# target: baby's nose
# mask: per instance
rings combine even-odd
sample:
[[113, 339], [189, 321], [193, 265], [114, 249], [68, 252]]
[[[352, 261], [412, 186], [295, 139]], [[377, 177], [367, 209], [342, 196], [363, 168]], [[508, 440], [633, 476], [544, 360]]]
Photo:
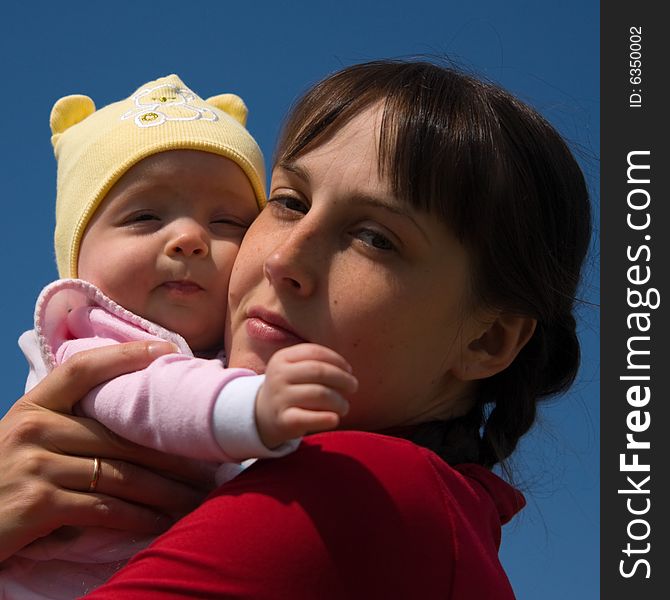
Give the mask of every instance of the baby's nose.
[[187, 224], [176, 229], [175, 233], [168, 242], [166, 250], [167, 254], [174, 256], [178, 255], [189, 256], [198, 256], [202, 257], [207, 256], [209, 249], [208, 238], [202, 228], [196, 224]]

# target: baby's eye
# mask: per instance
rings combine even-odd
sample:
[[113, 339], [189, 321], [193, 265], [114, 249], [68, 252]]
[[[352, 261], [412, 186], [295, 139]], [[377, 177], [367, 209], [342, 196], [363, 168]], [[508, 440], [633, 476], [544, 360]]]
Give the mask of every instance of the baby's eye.
[[209, 228], [212, 236], [230, 239], [240, 240], [245, 234], [250, 224], [243, 221], [235, 217], [229, 216], [222, 216], [211, 219], [210, 221]]
[[142, 213], [138, 215], [135, 215], [132, 219], [132, 221], [138, 222], [154, 220], [158, 220], [158, 217], [156, 215], [148, 213]]
[[126, 217], [124, 221], [123, 220], [123, 225], [140, 225], [148, 223], [157, 223], [160, 221], [160, 217], [155, 213], [148, 211], [138, 211]]
[[216, 218], [211, 221], [212, 224], [217, 225], [226, 225], [230, 226], [248, 228], [250, 224], [244, 223], [234, 218], [228, 217], [223, 217], [219, 218]]
[[251, 223], [246, 223], [237, 218], [227, 216], [225, 217], [215, 218], [210, 221], [210, 229], [214, 235], [227, 236], [233, 236], [237, 237], [243, 235], [249, 227]]
[[391, 251], [396, 250], [396, 245], [385, 235], [377, 231], [370, 229], [362, 229], [355, 233], [355, 236], [368, 246], [380, 251]]

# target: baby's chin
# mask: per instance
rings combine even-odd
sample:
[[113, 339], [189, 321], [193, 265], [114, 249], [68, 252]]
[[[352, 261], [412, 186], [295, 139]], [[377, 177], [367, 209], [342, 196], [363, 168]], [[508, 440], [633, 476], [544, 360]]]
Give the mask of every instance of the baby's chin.
[[219, 336], [212, 336], [210, 332], [199, 335], [195, 335], [191, 332], [186, 332], [173, 330], [184, 338], [192, 352], [197, 356], [206, 358], [215, 357], [222, 352], [224, 345], [224, 340], [223, 335]]

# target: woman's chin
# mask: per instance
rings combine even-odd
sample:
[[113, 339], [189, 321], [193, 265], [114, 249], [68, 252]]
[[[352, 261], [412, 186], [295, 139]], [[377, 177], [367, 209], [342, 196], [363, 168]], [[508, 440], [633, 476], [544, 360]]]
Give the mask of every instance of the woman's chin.
[[271, 356], [271, 353], [267, 356], [260, 352], [248, 350], [242, 351], [237, 351], [233, 348], [230, 353], [228, 363], [228, 368], [242, 368], [251, 370], [259, 374], [264, 374], [269, 360]]

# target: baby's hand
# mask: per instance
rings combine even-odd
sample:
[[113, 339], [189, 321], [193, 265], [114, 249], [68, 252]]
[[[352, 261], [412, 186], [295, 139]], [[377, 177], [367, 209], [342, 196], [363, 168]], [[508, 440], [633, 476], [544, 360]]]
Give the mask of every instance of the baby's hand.
[[268, 362], [265, 381], [259, 390], [256, 400], [255, 413], [259, 436], [266, 447], [272, 449], [289, 440], [309, 433], [333, 429], [339, 424], [340, 418], [348, 412], [348, 403], [343, 396], [355, 392], [358, 385], [357, 379], [351, 374], [351, 368], [343, 358], [331, 349], [319, 345], [306, 343], [285, 348], [276, 352]]

